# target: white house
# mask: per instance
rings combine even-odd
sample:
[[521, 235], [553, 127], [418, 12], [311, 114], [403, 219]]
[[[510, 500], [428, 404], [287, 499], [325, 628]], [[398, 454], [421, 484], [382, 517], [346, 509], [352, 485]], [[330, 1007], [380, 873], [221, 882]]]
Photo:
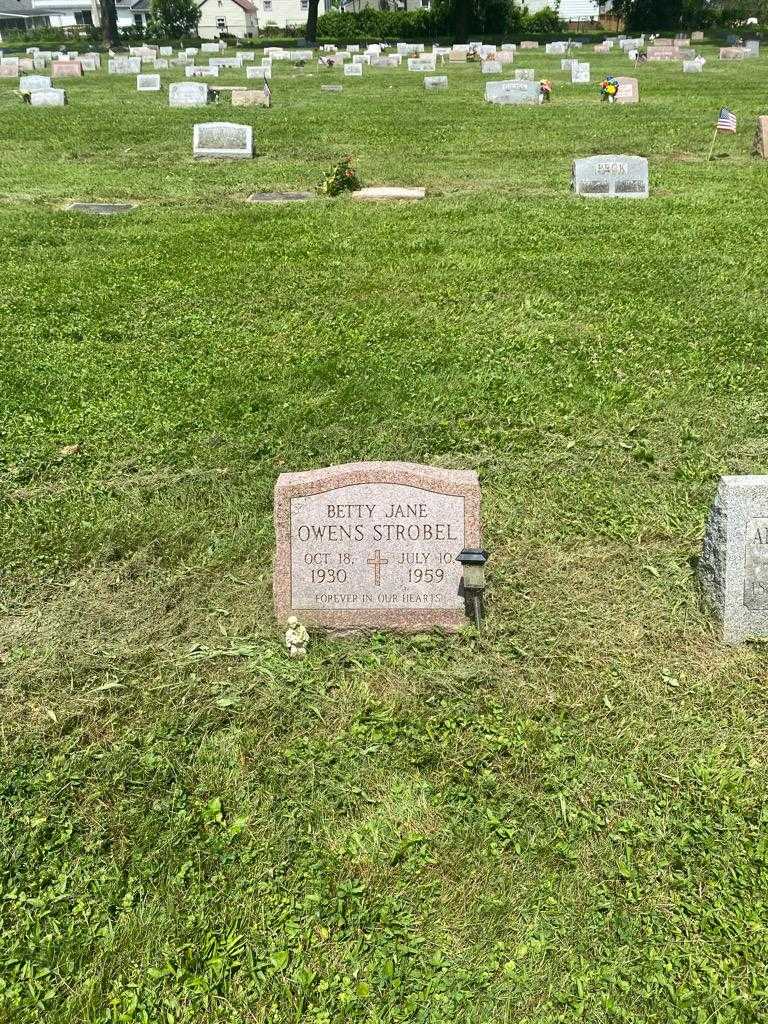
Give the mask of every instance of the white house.
[[214, 40], [223, 35], [230, 35], [240, 38], [249, 38], [259, 33], [260, 20], [256, 5], [249, 0], [203, 0], [198, 4], [200, 15], [198, 33], [201, 39]]
[[[199, 3], [200, 17], [198, 32], [202, 39], [215, 39], [224, 34], [231, 34], [243, 39], [258, 33], [269, 33], [270, 28], [284, 28], [288, 26], [300, 26], [306, 24], [308, 13], [309, 0], [203, 0]], [[321, 0], [320, 14], [327, 8], [327, 4]]]
[[536, 13], [546, 7], [557, 9], [560, 19], [565, 22], [584, 21], [595, 21], [599, 20], [601, 4], [598, 0], [560, 0], [559, 7], [551, 0], [526, 0], [525, 5], [531, 14]]

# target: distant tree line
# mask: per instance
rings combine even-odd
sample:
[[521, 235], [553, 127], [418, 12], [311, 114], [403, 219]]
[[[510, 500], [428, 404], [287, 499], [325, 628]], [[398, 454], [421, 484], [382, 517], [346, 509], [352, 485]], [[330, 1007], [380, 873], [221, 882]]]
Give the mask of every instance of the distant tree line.
[[622, 17], [629, 31], [682, 30], [735, 27], [744, 26], [749, 18], [756, 18], [760, 27], [768, 26], [768, 0], [614, 0], [612, 13]]
[[371, 7], [355, 12], [332, 11], [313, 20], [313, 7], [317, 9], [317, 0], [310, 0], [307, 39], [313, 40], [320, 36], [344, 41], [358, 38], [411, 39], [448, 36], [462, 43], [475, 36], [528, 33], [550, 33], [558, 31], [563, 25], [554, 9], [546, 8], [532, 15], [512, 0], [434, 0], [430, 10], [407, 11]]

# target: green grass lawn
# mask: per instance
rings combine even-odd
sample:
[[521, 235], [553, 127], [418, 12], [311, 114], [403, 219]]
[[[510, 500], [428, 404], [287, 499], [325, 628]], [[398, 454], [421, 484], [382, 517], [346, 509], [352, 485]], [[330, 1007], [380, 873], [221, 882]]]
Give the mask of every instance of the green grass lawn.
[[[134, 78], [97, 75], [69, 83], [66, 109], [30, 109], [0, 80], [0, 223], [2, 235], [0, 458], [0, 1021], [69, 1024], [569, 1023], [752, 1024], [768, 1018], [768, 876], [765, 648], [724, 649], [696, 590], [693, 564], [719, 473], [767, 471], [766, 250], [768, 165], [749, 155], [756, 115], [768, 112], [768, 59], [721, 65], [710, 47], [701, 77], [659, 63], [639, 68], [640, 106], [601, 106], [596, 86], [570, 86], [557, 58], [520, 52], [516, 62], [556, 81], [552, 104], [536, 109], [485, 105], [479, 67], [448, 66], [449, 92], [425, 93], [420, 74], [369, 68], [336, 96], [319, 90], [342, 74], [275, 64], [272, 109], [168, 110], [167, 95], [136, 94]], [[271, 608], [272, 492], [277, 473], [363, 459], [400, 459], [479, 471], [490, 576], [486, 627], [458, 636], [314, 638], [306, 662], [288, 661]], [[311, 188], [331, 164], [349, 152], [367, 184], [426, 185], [428, 200], [400, 206], [323, 200], [270, 208], [243, 203], [250, 191]], [[650, 158], [651, 199], [637, 202], [576, 200], [567, 190], [573, 157], [626, 151]], [[205, 119], [252, 123], [257, 157], [251, 162], [193, 162], [192, 124]], [[140, 209], [122, 218], [86, 218], [61, 211], [68, 200], [138, 200]], [[739, 134], [719, 137], [711, 164], [705, 160], [720, 105], [738, 113]], [[594, 76], [633, 73], [624, 56], [588, 54]]]

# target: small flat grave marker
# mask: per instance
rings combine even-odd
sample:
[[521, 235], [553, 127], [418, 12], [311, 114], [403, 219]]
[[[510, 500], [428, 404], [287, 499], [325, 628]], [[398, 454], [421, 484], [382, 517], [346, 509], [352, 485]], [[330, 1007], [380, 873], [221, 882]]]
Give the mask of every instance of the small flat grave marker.
[[274, 577], [275, 610], [279, 622], [295, 614], [302, 623], [342, 631], [358, 629], [386, 629], [399, 631], [458, 630], [466, 624], [462, 591], [462, 567], [455, 559], [464, 548], [480, 548], [480, 491], [476, 473], [395, 462], [350, 464], [302, 473], [280, 474], [275, 490], [275, 521], [277, 548]]
[[343, 86], [339, 84], [335, 85], [327, 84], [329, 85], [321, 85], [320, 90], [321, 92], [330, 93], [339, 93], [343, 91]]
[[76, 202], [68, 205], [65, 209], [69, 212], [81, 213], [91, 215], [106, 216], [117, 215], [131, 212], [137, 208], [137, 204], [100, 203], [98, 202]]
[[276, 192], [270, 192], [254, 193], [248, 196], [248, 203], [264, 203], [268, 204], [279, 203], [307, 201], [314, 198], [313, 193], [309, 192]]
[[378, 187], [366, 187], [351, 193], [352, 199], [365, 201], [392, 200], [420, 200], [425, 198], [426, 192], [425, 188], [421, 187], [380, 186]]

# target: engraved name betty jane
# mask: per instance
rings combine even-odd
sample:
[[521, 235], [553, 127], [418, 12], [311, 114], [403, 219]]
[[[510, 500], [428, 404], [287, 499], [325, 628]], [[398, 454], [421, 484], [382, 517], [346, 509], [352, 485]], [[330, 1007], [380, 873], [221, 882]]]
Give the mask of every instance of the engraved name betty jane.
[[275, 522], [277, 545], [274, 585], [276, 615], [281, 622], [294, 614], [304, 623], [333, 629], [456, 630], [466, 625], [462, 564], [456, 559], [467, 549], [480, 549], [480, 490], [476, 473], [397, 462], [371, 462], [349, 464], [306, 472], [281, 474], [275, 489]]

